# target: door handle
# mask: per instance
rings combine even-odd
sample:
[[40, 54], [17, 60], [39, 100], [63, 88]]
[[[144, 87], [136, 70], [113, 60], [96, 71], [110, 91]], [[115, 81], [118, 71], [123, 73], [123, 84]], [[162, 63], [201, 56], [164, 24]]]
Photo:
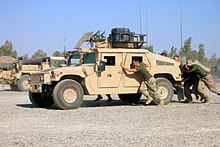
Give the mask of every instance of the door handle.
[[107, 77], [112, 77], [112, 75], [111, 74], [107, 74]]
[[123, 71], [118, 71], [118, 74], [123, 74]]

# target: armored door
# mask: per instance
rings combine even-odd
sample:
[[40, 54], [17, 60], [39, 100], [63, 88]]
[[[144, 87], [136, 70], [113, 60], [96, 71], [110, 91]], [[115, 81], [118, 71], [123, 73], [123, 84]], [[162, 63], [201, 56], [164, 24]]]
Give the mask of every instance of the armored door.
[[101, 88], [114, 88], [118, 87], [122, 77], [122, 67], [121, 69], [120, 64], [122, 61], [122, 54], [120, 53], [110, 53], [112, 54], [106, 53], [102, 53], [101, 56], [101, 60], [104, 61], [105, 61], [105, 71], [102, 72], [98, 77], [98, 87]]

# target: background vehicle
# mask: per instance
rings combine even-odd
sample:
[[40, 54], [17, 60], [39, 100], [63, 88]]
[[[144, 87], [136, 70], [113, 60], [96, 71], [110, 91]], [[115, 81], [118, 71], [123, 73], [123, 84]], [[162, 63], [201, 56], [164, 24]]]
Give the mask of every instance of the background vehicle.
[[27, 60], [13, 60], [5, 62], [0, 62], [0, 78], [2, 83], [5, 84], [10, 84], [12, 90], [27, 91], [29, 90], [30, 85], [28, 81], [30, 77], [30, 74], [34, 72], [51, 68], [58, 67], [62, 64], [64, 63], [64, 57], [47, 57], [43, 59]]
[[[144, 42], [144, 35], [136, 35], [128, 29], [124, 28], [114, 28], [109, 37], [105, 37], [104, 33], [99, 31], [94, 34], [90, 32], [83, 35], [75, 47], [77, 50], [70, 54], [68, 62], [69, 66], [60, 68], [53, 69], [31, 74], [31, 87], [29, 93], [30, 102], [37, 107], [49, 107], [55, 103], [60, 109], [71, 109], [79, 107], [83, 102], [84, 95], [105, 94], [118, 94], [120, 100], [126, 103], [134, 103], [140, 100], [142, 94], [139, 91], [140, 83], [143, 79], [142, 75], [135, 73], [130, 73], [122, 70], [119, 63], [121, 63], [128, 67], [132, 65], [132, 60], [136, 58], [148, 65], [148, 69], [152, 75], [156, 78], [161, 97], [164, 99], [166, 104], [172, 100], [173, 94], [173, 86], [181, 85], [181, 72], [179, 68], [179, 63], [169, 58], [152, 53], [145, 49], [140, 49]], [[82, 43], [90, 41], [91, 47], [89, 48], [81, 48]], [[154, 101], [158, 104], [158, 99]]]

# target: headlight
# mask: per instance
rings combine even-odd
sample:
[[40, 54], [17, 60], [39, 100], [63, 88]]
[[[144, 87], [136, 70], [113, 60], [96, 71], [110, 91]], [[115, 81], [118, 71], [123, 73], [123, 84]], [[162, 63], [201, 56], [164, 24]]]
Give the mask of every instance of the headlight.
[[41, 75], [40, 78], [41, 81], [44, 81], [44, 75]]
[[32, 78], [30, 76], [28, 79], [29, 84], [30, 83]]

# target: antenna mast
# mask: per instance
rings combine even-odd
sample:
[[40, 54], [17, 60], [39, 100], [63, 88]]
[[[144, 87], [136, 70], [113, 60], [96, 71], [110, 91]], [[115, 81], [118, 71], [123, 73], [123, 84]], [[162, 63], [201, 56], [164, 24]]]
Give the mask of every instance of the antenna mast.
[[66, 24], [65, 26], [65, 31], [64, 44], [64, 57], [66, 54]]
[[182, 34], [182, 0], [180, 0], [180, 39], [181, 43], [182, 55], [181, 55], [183, 58], [184, 54], [182, 41], [183, 40], [182, 37], [183, 39]]
[[146, 43], [148, 46], [148, 5], [147, 0], [146, 1]]
[[186, 58], [184, 54], [186, 53], [184, 53], [183, 42], [183, 32], [182, 17], [182, 0], [180, 0], [180, 34], [181, 48], [181, 64], [185, 64], [186, 62]]
[[141, 13], [141, 1], [139, 0], [139, 9], [140, 21], [140, 34], [142, 34], [142, 21], [141, 16], [142, 18]]

